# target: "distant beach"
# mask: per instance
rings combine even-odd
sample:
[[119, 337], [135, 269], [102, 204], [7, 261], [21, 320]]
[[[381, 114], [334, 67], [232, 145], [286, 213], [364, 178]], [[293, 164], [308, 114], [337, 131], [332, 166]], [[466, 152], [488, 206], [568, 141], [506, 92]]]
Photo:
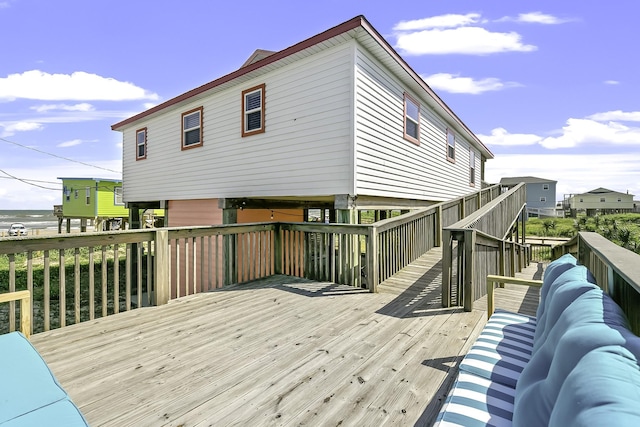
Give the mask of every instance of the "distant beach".
[[[48, 210], [0, 210], [0, 236], [6, 236], [9, 226], [14, 223], [23, 223], [28, 230], [28, 235], [36, 235], [57, 233], [58, 225], [58, 219], [54, 214], [52, 209]], [[79, 229], [80, 225], [80, 219], [71, 220], [71, 226], [72, 230]], [[66, 226], [66, 221], [63, 225], [63, 233]]]

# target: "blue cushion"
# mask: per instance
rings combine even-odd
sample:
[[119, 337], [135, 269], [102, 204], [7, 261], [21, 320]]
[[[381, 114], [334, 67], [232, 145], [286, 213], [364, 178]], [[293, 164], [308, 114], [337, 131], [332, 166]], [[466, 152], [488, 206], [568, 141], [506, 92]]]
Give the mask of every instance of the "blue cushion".
[[544, 302], [546, 299], [548, 290], [551, 284], [564, 272], [576, 266], [577, 262], [576, 258], [570, 254], [566, 254], [552, 262], [546, 267], [543, 276], [543, 285], [540, 294], [540, 302], [536, 316], [539, 318], [544, 310]]
[[[561, 275], [552, 286], [554, 286], [552, 292], [553, 298], [546, 299], [546, 308], [543, 315], [537, 319], [537, 327], [535, 333], [533, 350], [534, 354], [545, 342], [550, 330], [558, 325], [558, 320], [565, 310], [580, 296], [586, 292], [591, 291], [596, 291], [596, 296], [600, 290], [597, 286], [584, 280], [586, 268], [582, 267], [576, 267]], [[567, 327], [571, 326], [570, 321], [563, 324]], [[593, 307], [597, 307], [597, 302]]]
[[460, 372], [456, 382], [450, 392], [436, 420], [435, 426], [464, 426], [468, 427], [501, 426], [511, 426], [511, 420], [513, 415], [514, 389], [468, 373]]
[[2, 424], [2, 427], [22, 427], [45, 426], [52, 426], [54, 425], [68, 427], [86, 427], [88, 425], [84, 418], [75, 405], [69, 399], [65, 399], [12, 419]]
[[528, 316], [498, 310], [492, 315], [484, 329], [460, 364], [459, 371], [471, 373], [504, 385], [515, 388], [517, 380], [526, 364], [531, 357], [536, 320]]
[[[17, 418], [29, 413], [33, 417], [38, 416], [32, 412], [51, 406], [47, 413], [57, 413], [55, 408], [62, 408], [61, 413], [66, 413], [68, 406], [68, 396], [57, 381], [40, 355], [27, 339], [19, 332], [0, 335], [0, 380], [2, 385], [0, 389], [0, 424], [16, 419], [16, 425], [21, 425]], [[80, 425], [86, 425], [84, 419], [79, 415]], [[31, 425], [44, 425], [39, 423], [31, 423]], [[61, 405], [52, 405], [60, 401]], [[49, 419], [48, 425], [55, 417]], [[75, 413], [79, 414], [76, 407]]]
[[568, 376], [562, 386], [557, 400], [550, 417], [550, 425], [597, 426], [635, 427], [640, 426], [640, 368], [637, 357], [621, 346], [605, 346], [592, 351], [583, 357]]
[[[626, 341], [625, 335], [621, 332], [626, 324], [626, 319], [618, 306], [606, 295], [598, 287], [582, 293], [558, 315], [557, 321], [547, 332], [546, 341], [533, 353], [530, 361], [524, 369], [517, 383], [514, 416], [514, 426], [523, 425], [547, 425], [564, 382], [581, 359], [591, 351], [599, 347], [610, 345], [624, 346]], [[554, 299], [561, 297], [563, 293], [559, 290]], [[548, 315], [552, 314], [553, 304], [550, 304]]]

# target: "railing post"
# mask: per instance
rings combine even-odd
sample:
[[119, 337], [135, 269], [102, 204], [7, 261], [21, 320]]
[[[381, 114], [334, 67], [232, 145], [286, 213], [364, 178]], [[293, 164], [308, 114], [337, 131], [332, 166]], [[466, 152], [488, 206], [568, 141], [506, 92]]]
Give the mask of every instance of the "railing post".
[[437, 207], [436, 214], [436, 227], [435, 234], [434, 245], [442, 247], [443, 245], [443, 231], [442, 233], [443, 225], [442, 214], [443, 210], [442, 207], [442, 203]]
[[280, 224], [276, 222], [274, 230], [274, 274], [282, 274], [283, 268], [282, 238], [282, 232]]
[[367, 275], [366, 279], [370, 292], [378, 292], [379, 276], [378, 271], [379, 271], [378, 248], [378, 236], [377, 227], [372, 226], [368, 228], [367, 243], [367, 262], [366, 271]]
[[472, 311], [474, 298], [474, 279], [473, 281], [474, 269], [475, 246], [476, 234], [475, 229], [471, 229], [469, 230], [465, 230], [464, 245], [464, 277], [464, 281], [463, 288], [464, 286], [463, 305], [465, 311]]
[[451, 256], [453, 242], [452, 237], [452, 232], [447, 229], [443, 229], [442, 260], [442, 287], [441, 291], [442, 297], [442, 306], [446, 308], [451, 307], [451, 284], [452, 262], [452, 254]]
[[155, 306], [166, 304], [170, 298], [170, 264], [169, 247], [168, 230], [164, 229], [157, 229], [155, 235], [155, 254], [154, 271], [155, 283], [154, 304]]

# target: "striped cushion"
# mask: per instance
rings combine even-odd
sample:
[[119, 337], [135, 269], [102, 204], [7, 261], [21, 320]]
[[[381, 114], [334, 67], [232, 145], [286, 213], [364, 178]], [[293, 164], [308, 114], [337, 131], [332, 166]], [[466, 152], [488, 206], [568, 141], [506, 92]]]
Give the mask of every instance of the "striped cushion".
[[461, 363], [459, 368], [461, 372], [465, 372], [477, 375], [483, 378], [514, 388], [523, 369], [531, 357], [531, 350], [533, 346], [533, 337], [535, 333], [536, 319], [529, 316], [502, 311], [497, 311], [490, 319], [478, 338]]
[[471, 374], [460, 372], [457, 379], [442, 408], [434, 425], [439, 427], [452, 426], [465, 426], [469, 427], [482, 426], [511, 426], [512, 421], [515, 390], [511, 388]]

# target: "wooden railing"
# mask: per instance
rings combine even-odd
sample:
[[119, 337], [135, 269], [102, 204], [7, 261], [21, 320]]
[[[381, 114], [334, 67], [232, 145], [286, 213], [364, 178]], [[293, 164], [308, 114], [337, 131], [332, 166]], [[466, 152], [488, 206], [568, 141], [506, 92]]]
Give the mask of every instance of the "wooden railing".
[[576, 257], [579, 263], [585, 266], [594, 276], [598, 285], [613, 298], [625, 313], [630, 323], [632, 330], [636, 335], [640, 335], [640, 255], [619, 246], [595, 232], [580, 232], [567, 243], [553, 247], [553, 254], [554, 260], [566, 253], [570, 253]]
[[523, 219], [522, 215], [526, 206], [525, 184], [520, 184], [485, 205], [462, 220], [443, 228], [443, 253], [442, 300], [443, 306], [462, 305], [466, 311], [472, 310], [473, 302], [486, 294], [486, 277], [491, 274], [513, 276], [530, 262], [530, 247], [518, 241], [518, 222]]
[[[134, 230], [4, 239], [0, 241], [0, 292], [28, 291], [31, 296], [31, 332], [40, 332], [149, 305], [159, 305], [176, 298], [279, 274], [283, 274], [355, 286], [375, 292], [379, 283], [396, 273], [432, 248], [441, 245], [441, 226], [454, 223], [500, 194], [498, 185], [472, 194], [368, 225], [352, 224], [287, 223], [279, 222]], [[14, 331], [19, 310], [12, 301], [8, 310], [0, 308], [0, 333], [6, 323]]]

